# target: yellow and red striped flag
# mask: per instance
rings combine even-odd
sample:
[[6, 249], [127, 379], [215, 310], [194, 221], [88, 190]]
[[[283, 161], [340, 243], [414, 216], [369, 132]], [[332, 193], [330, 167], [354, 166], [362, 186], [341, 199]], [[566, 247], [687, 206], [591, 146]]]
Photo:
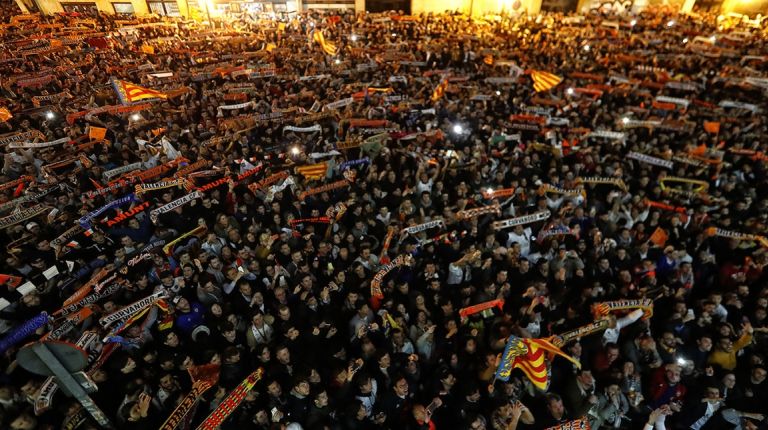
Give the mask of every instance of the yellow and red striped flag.
[[546, 91], [556, 86], [562, 82], [563, 78], [559, 76], [543, 71], [535, 70], [531, 70], [530, 73], [532, 79], [534, 83], [534, 90], [537, 92], [541, 92]]
[[157, 98], [166, 99], [168, 95], [163, 92], [139, 86], [130, 82], [119, 80], [113, 78], [112, 83], [120, 101], [123, 104], [129, 104], [136, 101]]
[[559, 348], [551, 343], [550, 338], [526, 339], [510, 336], [495, 375], [495, 379], [508, 380], [513, 369], [520, 369], [538, 389], [546, 391], [549, 385], [548, 372], [548, 361], [552, 360], [556, 354], [568, 359], [580, 368], [580, 363], [576, 360], [562, 352]]
[[435, 89], [430, 99], [434, 102], [438, 101], [439, 100], [443, 97], [448, 86], [448, 79], [446, 76], [441, 82]]
[[236, 387], [232, 390], [226, 398], [222, 400], [218, 407], [197, 427], [197, 430], [213, 430], [219, 427], [222, 422], [243, 402], [248, 392], [252, 390], [256, 384], [261, 378], [264, 370], [260, 368], [251, 374]]
[[315, 30], [313, 36], [313, 40], [319, 44], [320, 44], [324, 52], [328, 55], [336, 55], [337, 51], [336, 45], [332, 43], [325, 40], [322, 30]]
[[306, 179], [321, 179], [326, 174], [327, 168], [327, 162], [322, 162], [316, 164], [301, 166], [295, 168], [296, 173], [303, 175]]

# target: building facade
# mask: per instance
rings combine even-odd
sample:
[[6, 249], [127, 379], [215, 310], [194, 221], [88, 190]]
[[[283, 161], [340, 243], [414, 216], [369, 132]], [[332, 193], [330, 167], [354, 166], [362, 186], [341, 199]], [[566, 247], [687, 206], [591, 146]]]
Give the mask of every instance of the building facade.
[[401, 10], [407, 14], [416, 14], [452, 10], [479, 15], [503, 12], [525, 12], [533, 14], [543, 11], [584, 12], [590, 9], [605, 7], [625, 11], [637, 12], [648, 6], [663, 5], [690, 11], [696, 5], [706, 10], [720, 10], [724, 12], [736, 12], [751, 15], [768, 10], [768, 0], [443, 0], [439, 1], [431, 0], [15, 0], [23, 10], [32, 12], [36, 9], [45, 14], [62, 12], [97, 11], [104, 13], [140, 16], [150, 14], [191, 17], [195, 10], [214, 15], [230, 12], [292, 12], [313, 9], [342, 9], [377, 12], [388, 10]]

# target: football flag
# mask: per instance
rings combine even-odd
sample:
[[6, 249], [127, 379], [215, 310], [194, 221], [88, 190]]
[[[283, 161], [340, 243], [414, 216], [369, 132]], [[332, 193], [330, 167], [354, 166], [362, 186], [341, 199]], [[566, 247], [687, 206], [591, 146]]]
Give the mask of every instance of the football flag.
[[537, 92], [541, 92], [546, 91], [558, 85], [563, 79], [562, 77], [543, 71], [533, 70], [529, 72], [534, 83], [534, 90]]
[[430, 99], [434, 102], [438, 101], [439, 100], [443, 97], [448, 86], [448, 80], [446, 76], [435, 89]]
[[510, 336], [494, 378], [507, 381], [515, 368], [520, 369], [536, 387], [543, 391], [547, 390], [549, 383], [549, 377], [548, 360], [551, 361], [555, 355], [559, 355], [567, 359], [580, 368], [580, 363], [576, 360], [562, 352], [558, 347], [551, 343], [549, 338], [534, 339], [530, 338], [526, 339]]
[[313, 40], [319, 44], [320, 44], [324, 52], [328, 55], [337, 55], [337, 49], [336, 45], [330, 42], [326, 41], [323, 34], [321, 30], [315, 30], [313, 36]]
[[139, 86], [129, 82], [115, 79], [113, 77], [112, 83], [119, 99], [122, 104], [129, 104], [139, 100], [154, 99], [158, 98], [162, 99], [166, 99], [167, 95], [163, 92]]
[[295, 168], [296, 172], [308, 179], [321, 179], [326, 174], [327, 168], [327, 162], [322, 162], [316, 164], [301, 166]]

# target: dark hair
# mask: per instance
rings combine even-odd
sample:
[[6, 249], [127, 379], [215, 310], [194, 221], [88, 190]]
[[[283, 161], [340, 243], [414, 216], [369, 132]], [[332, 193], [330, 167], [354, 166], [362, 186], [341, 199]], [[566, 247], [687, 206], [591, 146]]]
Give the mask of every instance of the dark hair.
[[227, 346], [222, 353], [222, 359], [223, 361], [228, 360], [237, 355], [241, 352], [240, 351], [237, 347], [233, 346]]
[[556, 401], [562, 401], [562, 399], [560, 395], [556, 393], [547, 393], [545, 396], [547, 407], [551, 402]]

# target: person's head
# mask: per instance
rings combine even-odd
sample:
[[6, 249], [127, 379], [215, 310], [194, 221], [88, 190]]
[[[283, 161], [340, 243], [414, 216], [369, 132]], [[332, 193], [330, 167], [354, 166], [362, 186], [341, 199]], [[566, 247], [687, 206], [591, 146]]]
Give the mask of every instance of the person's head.
[[278, 380], [274, 380], [270, 381], [267, 387], [268, 394], [273, 397], [280, 397], [282, 394], [282, 388]]
[[730, 337], [721, 337], [718, 341], [718, 348], [722, 351], [730, 353], [733, 352], [733, 342]]
[[708, 335], [702, 335], [696, 340], [698, 349], [702, 352], [707, 352], [711, 351], [712, 345], [712, 340], [710, 336]]
[[304, 379], [300, 379], [294, 384], [293, 391], [299, 395], [303, 397], [307, 397], [310, 393], [310, 385], [308, 381]]
[[238, 348], [234, 346], [229, 346], [224, 349], [222, 356], [222, 360], [224, 364], [234, 364], [240, 362], [241, 357], [240, 352]]
[[720, 398], [720, 391], [717, 387], [709, 386], [705, 389], [704, 393], [704, 397], [708, 400], [716, 400]]
[[389, 368], [391, 364], [391, 358], [389, 354], [386, 350], [380, 350], [377, 354], [377, 361], [380, 368], [385, 369]]
[[680, 382], [681, 376], [681, 369], [679, 365], [675, 363], [671, 363], [666, 365], [665, 370], [665, 377], [667, 381], [670, 385], [674, 385]]
[[275, 354], [276, 358], [281, 364], [286, 365], [290, 364], [291, 360], [290, 351], [286, 345], [281, 345], [276, 349]]
[[33, 430], [37, 428], [38, 423], [37, 419], [34, 415], [24, 412], [10, 422], [10, 430]]
[[554, 418], [559, 419], [565, 414], [565, 410], [562, 399], [558, 394], [554, 393], [550, 393], [545, 396], [546, 406], [548, 411]]
[[173, 374], [169, 372], [165, 372], [159, 379], [159, 386], [165, 390], [173, 390], [176, 386], [176, 382]]
[[669, 349], [674, 349], [677, 345], [674, 333], [667, 331], [662, 334], [661, 341], [662, 346]]
[[285, 337], [291, 341], [295, 341], [300, 335], [300, 331], [294, 326], [292, 325], [287, 329], [285, 333]]
[[439, 375], [439, 379], [445, 389], [449, 390], [454, 386], [457, 380], [449, 368], [445, 368], [440, 371]]
[[278, 312], [278, 316], [280, 320], [285, 321], [289, 321], [291, 318], [291, 313], [290, 308], [286, 305], [281, 305], [279, 308]]
[[472, 414], [467, 418], [465, 422], [466, 426], [469, 430], [486, 430], [486, 420], [484, 416], [480, 414]]
[[175, 308], [177, 312], [184, 313], [189, 313], [191, 310], [191, 306], [189, 302], [185, 297], [181, 296], [177, 296], [174, 300]]
[[392, 334], [392, 339], [394, 344], [400, 346], [404, 345], [405, 343], [406, 337], [404, 332], [400, 329], [393, 329]]
[[126, 235], [121, 237], [121, 244], [126, 248], [133, 248], [134, 244], [134, 243], [133, 239], [129, 236]]
[[329, 397], [328, 396], [327, 391], [323, 390], [316, 393], [313, 400], [314, 405], [318, 408], [323, 408], [327, 406], [328, 406]]
[[611, 383], [605, 387], [605, 393], [609, 396], [613, 396], [618, 395], [621, 391], [621, 390], [618, 384], [615, 383]]
[[302, 251], [294, 251], [291, 255], [291, 259], [294, 264], [297, 264], [303, 260], [303, 254], [300, 252]]
[[758, 364], [753, 367], [751, 372], [750, 379], [753, 384], [758, 385], [763, 383], [768, 375], [768, 371], [765, 365]]
[[592, 374], [591, 370], [582, 368], [577, 371], [576, 377], [578, 382], [584, 387], [593, 387], [595, 382], [594, 378]]
[[412, 414], [415, 420], [419, 422], [425, 422], [427, 417], [427, 412], [425, 406], [420, 404], [415, 404], [412, 410]]
[[606, 358], [609, 363], [612, 363], [619, 358], [620, 355], [619, 348], [615, 343], [608, 343], [605, 347], [606, 354]]
[[475, 403], [479, 401], [481, 397], [480, 390], [477, 384], [473, 381], [469, 381], [469, 382], [463, 385], [463, 390], [465, 398], [468, 402]]
[[223, 314], [223, 310], [222, 306], [218, 303], [215, 303], [211, 305], [210, 310], [211, 314], [215, 317], [221, 317]]
[[262, 363], [266, 363], [270, 362], [271, 358], [271, 351], [269, 346], [265, 344], [257, 346], [255, 352], [256, 356]]
[[568, 348], [569, 352], [571, 356], [580, 357], [582, 354], [582, 347], [581, 343], [577, 340], [577, 341], [571, 344]]
[[[237, 334], [235, 326], [231, 321], [227, 321], [221, 325], [221, 332], [224, 339], [230, 343], [234, 343], [237, 337]], [[232, 315], [230, 314], [228, 317]]]
[[734, 388], [736, 383], [736, 378], [735, 374], [731, 372], [727, 372], [722, 378], [722, 383], [725, 388], [729, 389], [729, 390]]
[[365, 395], [370, 394], [373, 389], [373, 382], [371, 377], [367, 375], [361, 375], [358, 380], [358, 388], [361, 393]]
[[262, 312], [257, 312], [253, 314], [252, 319], [252, 323], [254, 327], [259, 328], [263, 327], [264, 323], [264, 316]]
[[404, 398], [408, 395], [409, 389], [409, 385], [406, 378], [403, 376], [398, 376], [394, 381], [393, 386], [393, 390], [398, 397]]
[[351, 413], [350, 415], [355, 417], [355, 419], [359, 421], [363, 421], [367, 415], [367, 411], [363, 403], [359, 400], [355, 400], [352, 404], [350, 408]]

